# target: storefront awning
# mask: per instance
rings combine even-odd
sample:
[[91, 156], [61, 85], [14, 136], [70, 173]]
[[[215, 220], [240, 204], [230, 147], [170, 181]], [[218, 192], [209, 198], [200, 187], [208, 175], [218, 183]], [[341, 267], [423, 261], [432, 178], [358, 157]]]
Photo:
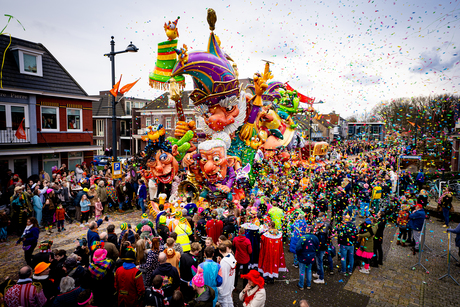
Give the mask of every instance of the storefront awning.
[[102, 150], [102, 146], [92, 145], [88, 145], [84, 146], [75, 146], [53, 147], [29, 147], [25, 146], [22, 148], [9, 149], [5, 148], [6, 149], [0, 149], [0, 156], [22, 155], [41, 154], [57, 153], [66, 152], [82, 152], [87, 151]]

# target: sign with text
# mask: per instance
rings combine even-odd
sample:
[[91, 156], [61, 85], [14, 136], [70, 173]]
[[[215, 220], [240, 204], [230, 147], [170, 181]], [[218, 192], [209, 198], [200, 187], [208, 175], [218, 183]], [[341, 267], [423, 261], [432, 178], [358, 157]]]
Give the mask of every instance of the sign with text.
[[114, 179], [118, 179], [122, 177], [122, 171], [121, 162], [113, 162], [112, 165], [112, 178]]

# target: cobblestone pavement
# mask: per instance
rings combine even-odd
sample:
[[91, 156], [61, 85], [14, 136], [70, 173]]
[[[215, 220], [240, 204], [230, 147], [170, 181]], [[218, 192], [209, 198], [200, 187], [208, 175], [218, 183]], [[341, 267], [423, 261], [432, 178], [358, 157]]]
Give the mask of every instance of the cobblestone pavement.
[[[17, 272], [19, 268], [26, 264], [24, 258], [24, 254], [22, 249], [22, 245], [15, 246], [17, 238], [16, 236], [9, 236], [8, 241], [4, 243], [0, 243], [0, 280], [2, 280], [8, 276], [14, 279], [17, 279]], [[48, 235], [43, 231], [40, 232], [39, 242], [43, 240], [53, 240], [53, 244], [52, 248], [65, 249], [68, 255], [75, 249], [76, 245], [75, 239], [80, 238], [86, 235], [88, 228], [86, 227], [80, 227], [80, 223], [75, 222], [71, 224], [66, 222], [65, 225], [66, 231], [59, 233], [55, 227], [52, 234]], [[131, 221], [134, 228], [135, 226], [134, 222], [139, 222], [140, 220], [141, 211], [133, 211], [122, 214], [115, 213], [113, 214], [109, 214], [109, 222], [103, 222], [99, 229], [99, 233], [105, 232], [108, 225], [112, 222], [116, 227], [116, 232], [118, 235], [121, 231], [119, 227], [121, 223]], [[34, 254], [38, 251], [36, 248]]]
[[[440, 256], [446, 253], [447, 245], [447, 234], [435, 217], [428, 221], [426, 234], [426, 245], [433, 251], [422, 254], [422, 263], [428, 269], [429, 273], [419, 266], [414, 269], [410, 268], [419, 261], [417, 256], [413, 256], [408, 246], [404, 248], [396, 245], [397, 230], [393, 225], [389, 224], [385, 230], [384, 241], [384, 265], [377, 268], [371, 268], [371, 274], [365, 275], [355, 270], [352, 276], [344, 276], [338, 273], [339, 267], [339, 259], [334, 257], [335, 275], [329, 275], [329, 270], [325, 272], [325, 284], [321, 285], [312, 283], [312, 289], [300, 291], [296, 286], [299, 276], [298, 270], [293, 267], [293, 255], [288, 252], [288, 244], [284, 245], [288, 271], [280, 274], [274, 285], [266, 285], [267, 295], [266, 307], [298, 306], [300, 299], [307, 299], [311, 307], [320, 306], [351, 306], [355, 307], [394, 306], [458, 306], [458, 301], [460, 297], [460, 287], [447, 277], [438, 281], [439, 277], [447, 273], [447, 259]], [[25, 264], [21, 247], [14, 245], [15, 241], [11, 237], [8, 243], [0, 243], [0, 279], [9, 276], [16, 278], [18, 268]], [[66, 250], [70, 253], [75, 247], [74, 239], [86, 235], [87, 229], [76, 223], [66, 225], [67, 230], [64, 234], [55, 232], [49, 237], [40, 232], [40, 240], [47, 238], [54, 240], [54, 247]], [[115, 224], [119, 233], [119, 225], [125, 221], [131, 221], [133, 225], [140, 219], [140, 210], [121, 215], [115, 214], [110, 217], [110, 222]], [[238, 293], [243, 288], [241, 279], [233, 296], [235, 306], [242, 306], [237, 297]], [[451, 275], [460, 282], [460, 269], [452, 264]], [[454, 246], [454, 235], [451, 243], [452, 253], [458, 260], [457, 250]], [[100, 228], [100, 232], [105, 231], [108, 223], [104, 222]]]
[[[350, 279], [344, 289], [365, 295], [370, 297], [368, 306], [458, 306], [458, 301], [460, 297], [460, 287], [447, 277], [439, 281], [439, 277], [447, 273], [447, 258], [441, 256], [447, 252], [447, 235], [441, 223], [433, 218], [427, 222], [426, 240], [425, 244], [431, 251], [426, 248], [422, 255], [421, 262], [428, 271], [419, 266], [412, 268], [418, 261], [418, 254], [414, 257], [409, 247], [396, 246], [397, 232], [395, 227], [390, 225], [386, 228], [384, 238], [386, 245], [386, 251], [384, 251], [384, 265], [379, 268], [371, 268], [371, 273], [367, 275], [356, 272]], [[460, 283], [460, 269], [454, 265], [457, 261], [453, 260], [451, 267], [451, 275]], [[451, 243], [451, 253], [458, 259], [457, 250], [454, 243], [455, 234]]]

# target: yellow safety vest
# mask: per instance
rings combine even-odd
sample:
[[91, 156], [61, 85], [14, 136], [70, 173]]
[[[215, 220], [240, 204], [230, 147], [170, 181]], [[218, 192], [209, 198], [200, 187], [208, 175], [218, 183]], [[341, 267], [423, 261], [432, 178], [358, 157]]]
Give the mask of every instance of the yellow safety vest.
[[174, 230], [177, 234], [177, 240], [176, 242], [180, 244], [182, 246], [183, 252], [187, 252], [191, 250], [190, 244], [190, 240], [188, 236], [192, 234], [191, 228], [186, 225], [186, 224], [181, 223], [176, 226]]

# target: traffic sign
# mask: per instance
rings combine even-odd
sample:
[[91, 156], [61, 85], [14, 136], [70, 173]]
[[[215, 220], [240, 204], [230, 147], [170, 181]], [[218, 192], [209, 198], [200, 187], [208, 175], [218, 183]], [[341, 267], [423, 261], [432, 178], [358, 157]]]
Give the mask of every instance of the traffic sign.
[[122, 177], [122, 173], [121, 162], [113, 162], [112, 165], [112, 178], [114, 179], [118, 179]]

